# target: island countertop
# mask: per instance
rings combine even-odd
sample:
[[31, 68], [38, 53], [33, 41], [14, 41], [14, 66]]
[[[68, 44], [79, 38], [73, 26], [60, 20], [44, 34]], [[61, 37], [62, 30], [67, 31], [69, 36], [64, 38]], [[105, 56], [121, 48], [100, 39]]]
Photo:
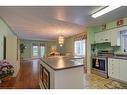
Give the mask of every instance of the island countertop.
[[57, 71], [55, 70], [60, 70], [72, 68], [79, 67], [84, 65], [83, 62], [83, 58], [76, 58], [61, 56], [52, 56], [54, 57], [50, 57], [42, 59], [40, 60], [42, 61], [54, 70]]

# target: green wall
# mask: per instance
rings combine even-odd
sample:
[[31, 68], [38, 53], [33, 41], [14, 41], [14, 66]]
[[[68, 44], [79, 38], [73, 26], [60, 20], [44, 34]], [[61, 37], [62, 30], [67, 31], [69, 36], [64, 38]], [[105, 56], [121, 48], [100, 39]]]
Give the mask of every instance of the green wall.
[[68, 53], [68, 52], [72, 54], [73, 56], [74, 54], [74, 36], [70, 36], [72, 37], [65, 38], [65, 52]]
[[94, 36], [95, 32], [96, 32], [100, 31], [100, 27], [94, 26], [96, 27], [93, 27], [87, 28], [87, 72], [90, 73], [91, 71], [91, 44], [95, 43], [94, 42]]

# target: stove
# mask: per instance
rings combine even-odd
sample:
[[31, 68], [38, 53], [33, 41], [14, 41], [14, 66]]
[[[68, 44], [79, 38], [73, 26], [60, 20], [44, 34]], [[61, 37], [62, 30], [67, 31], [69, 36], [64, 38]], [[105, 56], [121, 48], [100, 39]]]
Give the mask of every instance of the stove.
[[99, 75], [103, 77], [108, 78], [108, 57], [103, 55], [104, 56], [100, 55], [98, 56], [96, 56], [92, 57], [92, 73]]

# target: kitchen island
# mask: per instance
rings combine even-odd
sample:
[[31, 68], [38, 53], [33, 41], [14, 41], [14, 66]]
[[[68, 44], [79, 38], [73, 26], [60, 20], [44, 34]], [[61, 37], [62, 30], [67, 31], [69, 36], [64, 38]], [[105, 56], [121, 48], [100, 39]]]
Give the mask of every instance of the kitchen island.
[[83, 59], [81, 58], [76, 58], [60, 56], [53, 56], [55, 57], [50, 57], [43, 59], [41, 59], [40, 65], [41, 69], [39, 70], [41, 70], [40, 75], [40, 86], [41, 88], [56, 89], [82, 89], [84, 88], [83, 85], [84, 84], [83, 79], [84, 81], [83, 66], [84, 68]]

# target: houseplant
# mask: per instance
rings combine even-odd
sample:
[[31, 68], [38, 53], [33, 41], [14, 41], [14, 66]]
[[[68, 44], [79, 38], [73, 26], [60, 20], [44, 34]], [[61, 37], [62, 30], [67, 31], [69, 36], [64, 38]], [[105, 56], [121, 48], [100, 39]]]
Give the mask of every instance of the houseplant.
[[12, 76], [14, 72], [14, 67], [6, 60], [1, 60], [0, 63], [0, 83], [3, 81], [1, 80], [9, 76]]
[[20, 57], [21, 55], [21, 60], [23, 60], [22, 54], [23, 54], [26, 46], [22, 43], [20, 45], [20, 55], [21, 53]]

